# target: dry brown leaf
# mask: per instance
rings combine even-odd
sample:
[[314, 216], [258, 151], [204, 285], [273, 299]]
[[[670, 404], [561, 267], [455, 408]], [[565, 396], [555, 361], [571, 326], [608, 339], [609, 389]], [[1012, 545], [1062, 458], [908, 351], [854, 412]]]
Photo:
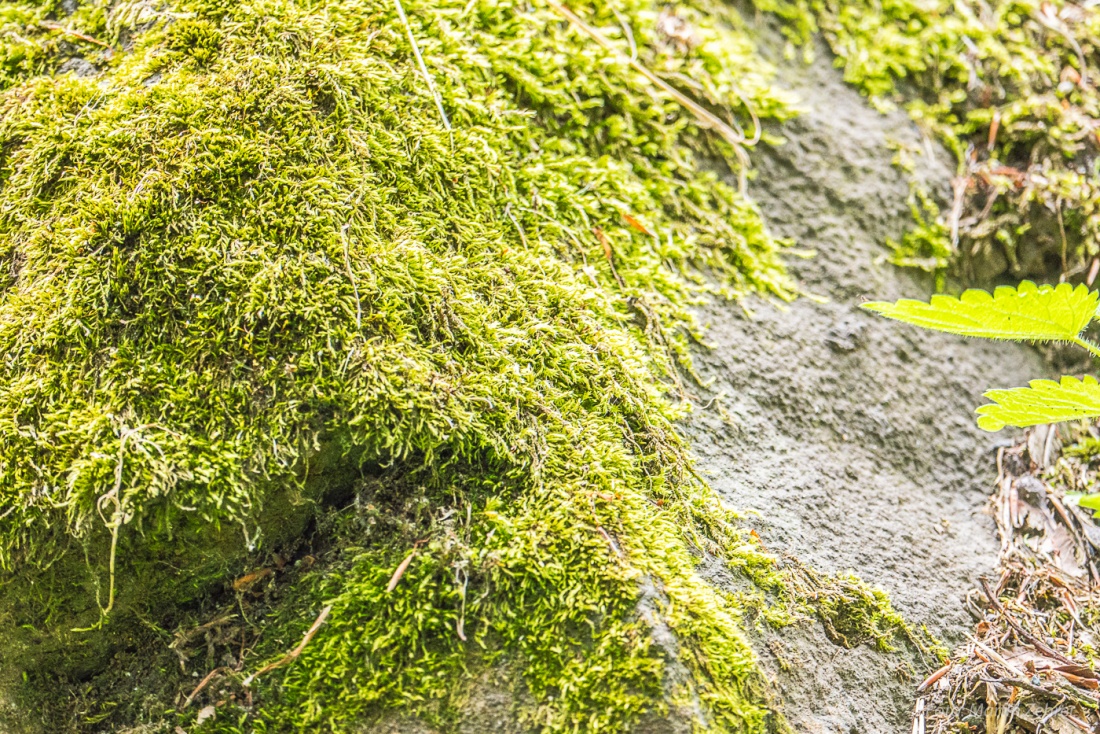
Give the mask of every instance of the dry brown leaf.
[[269, 568], [263, 568], [245, 575], [234, 581], [233, 585], [234, 591], [241, 591], [251, 586], [257, 582], [273, 574], [273, 570]]

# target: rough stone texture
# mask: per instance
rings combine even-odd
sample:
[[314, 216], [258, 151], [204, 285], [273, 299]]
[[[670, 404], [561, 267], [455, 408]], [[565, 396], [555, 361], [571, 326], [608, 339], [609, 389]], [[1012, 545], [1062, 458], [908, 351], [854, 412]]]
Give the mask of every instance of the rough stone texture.
[[[854, 571], [866, 581], [884, 588], [907, 619], [952, 643], [969, 624], [961, 601], [978, 576], [994, 569], [997, 548], [992, 520], [983, 514], [986, 492], [995, 477], [994, 449], [1006, 436], [978, 431], [973, 412], [985, 388], [1019, 385], [1048, 371], [1035, 351], [1019, 345], [980, 342], [925, 332], [860, 311], [860, 301], [927, 296], [931, 286], [885, 262], [884, 240], [899, 236], [910, 223], [907, 179], [891, 165], [890, 140], [926, 147], [904, 112], [881, 116], [845, 85], [823, 50], [814, 65], [786, 64], [781, 78], [800, 96], [806, 114], [786, 125], [787, 144], [754, 152], [758, 175], [749, 188], [775, 231], [817, 251], [816, 258], [789, 263], [806, 291], [828, 299], [827, 304], [804, 299], [782, 309], [758, 303], [752, 319], [730, 304], [713, 304], [705, 312], [712, 349], [697, 354], [699, 373], [712, 382], [705, 397], [725, 393], [722, 404], [735, 425], [726, 423], [715, 406], [698, 412], [688, 426], [702, 469], [716, 491], [757, 530], [770, 551], [794, 556], [823, 572]], [[797, 732], [899, 732], [908, 728], [914, 682], [901, 679], [902, 658], [862, 647], [848, 651], [829, 643], [819, 625], [760, 635], [758, 648], [770, 673], [776, 678], [784, 713]], [[937, 189], [949, 191], [950, 166], [938, 159], [919, 173]], [[762, 27], [760, 45], [774, 52], [783, 46], [774, 33]]]

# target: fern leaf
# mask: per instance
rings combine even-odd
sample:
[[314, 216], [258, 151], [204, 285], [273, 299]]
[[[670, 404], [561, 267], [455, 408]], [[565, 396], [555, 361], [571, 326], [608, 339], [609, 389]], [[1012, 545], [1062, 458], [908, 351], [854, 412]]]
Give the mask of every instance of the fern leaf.
[[929, 329], [968, 336], [995, 339], [1038, 341], [1073, 341], [1097, 314], [1098, 293], [1089, 291], [1085, 285], [1072, 286], [1065, 282], [1055, 287], [1024, 281], [1016, 288], [1006, 286], [998, 287], [993, 294], [978, 290], [968, 290], [958, 298], [941, 295], [932, 296], [929, 303], [904, 298], [895, 303], [883, 302], [865, 303], [863, 307], [887, 317]]
[[1007, 426], [1024, 427], [1100, 416], [1100, 385], [1094, 377], [1088, 376], [1081, 380], [1066, 376], [1059, 383], [1051, 380], [1032, 380], [1029, 387], [987, 391], [984, 396], [995, 402], [981, 406], [977, 409], [979, 427], [988, 431], [997, 431]]

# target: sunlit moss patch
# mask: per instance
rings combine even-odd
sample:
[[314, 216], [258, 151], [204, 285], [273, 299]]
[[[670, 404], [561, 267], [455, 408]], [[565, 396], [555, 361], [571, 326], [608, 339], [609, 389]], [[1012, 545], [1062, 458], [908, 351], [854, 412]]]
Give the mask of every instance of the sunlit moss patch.
[[935, 228], [923, 220], [915, 234], [896, 246], [898, 262], [941, 272], [952, 262], [969, 280], [1016, 282], [1025, 277], [1065, 276], [1085, 279], [1100, 251], [1100, 175], [1095, 164], [1100, 144], [1095, 123], [1100, 111], [1100, 12], [1088, 3], [1006, 0], [991, 2], [951, 2], [932, 0], [838, 3], [824, 0], [764, 1], [756, 5], [787, 17], [793, 38], [802, 39], [820, 29], [849, 82], [863, 90], [877, 105], [904, 105], [923, 130], [956, 154], [957, 172], [951, 192], [945, 192]]
[[[201, 726], [222, 731], [345, 730], [395, 709], [446, 722], [477, 669], [503, 656], [521, 673], [528, 702], [518, 716], [549, 731], [615, 730], [680, 700], [697, 723], [733, 732], [779, 727], [739, 625], [739, 605], [695, 576], [698, 553], [720, 554], [769, 585], [771, 564], [694, 475], [672, 421], [689, 407], [687, 344], [698, 332], [689, 308], [707, 295], [793, 297], [775, 241], [736, 182], [744, 171], [732, 139], [700, 130], [699, 115], [631, 63], [631, 56], [753, 144], [759, 123], [791, 114], [730, 8], [703, 0], [671, 10], [649, 1], [587, 5], [582, 18], [619, 50], [609, 50], [552, 6], [492, 2], [407, 2], [408, 28], [385, 0], [207, 2], [5, 5], [0, 156], [0, 560], [6, 669], [26, 670], [29, 700], [60, 681], [85, 680], [101, 671], [129, 630], [189, 640], [161, 627], [241, 577], [247, 560], [291, 544], [341, 506], [347, 518], [331, 528], [338, 557], [307, 571], [289, 601], [249, 634], [217, 684], [195, 694], [221, 706]], [[181, 698], [148, 706], [104, 699], [64, 721], [84, 731], [152, 716], [193, 725], [201, 713]], [[323, 608], [326, 621], [291, 664], [243, 681], [293, 648]], [[673, 631], [675, 646], [654, 645], [657, 624]], [[670, 683], [668, 669], [679, 666], [689, 679]], [[643, 610], [641, 588], [656, 589]]]

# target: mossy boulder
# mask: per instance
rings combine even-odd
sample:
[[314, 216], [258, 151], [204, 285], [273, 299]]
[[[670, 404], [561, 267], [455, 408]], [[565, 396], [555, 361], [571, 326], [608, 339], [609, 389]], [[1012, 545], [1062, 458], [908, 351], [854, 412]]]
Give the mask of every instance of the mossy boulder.
[[[705, 0], [666, 10], [651, 0], [590, 5], [579, 18], [554, 3], [529, 6], [489, 0], [405, 4], [376, 0], [183, 0], [174, 3], [6, 4], [0, 107], [0, 546], [2, 653], [16, 714], [32, 730], [98, 731], [140, 722], [223, 731], [353, 731], [395, 709], [446, 725], [476, 676], [503, 660], [520, 673], [517, 720], [546, 731], [619, 729], [675, 711], [720, 730], [759, 731], [780, 726], [739, 625], [742, 603], [700, 581], [695, 553], [718, 554], [765, 586], [776, 586], [770, 561], [696, 477], [672, 421], [689, 407], [687, 343], [700, 335], [689, 308], [704, 296], [793, 295], [774, 240], [737, 184], [762, 122], [791, 114], [730, 8]], [[259, 608], [240, 586], [255, 565], [292, 581]], [[208, 663], [187, 654], [188, 623], [207, 637]], [[282, 570], [307, 532], [318, 548]], [[279, 663], [317, 619], [324, 621], [286, 666]], [[140, 698], [124, 661], [142, 658]], [[194, 697], [213, 696], [220, 713], [201, 715]], [[653, 629], [664, 629], [675, 644], [655, 645]], [[219, 682], [196, 689], [192, 672]]]

